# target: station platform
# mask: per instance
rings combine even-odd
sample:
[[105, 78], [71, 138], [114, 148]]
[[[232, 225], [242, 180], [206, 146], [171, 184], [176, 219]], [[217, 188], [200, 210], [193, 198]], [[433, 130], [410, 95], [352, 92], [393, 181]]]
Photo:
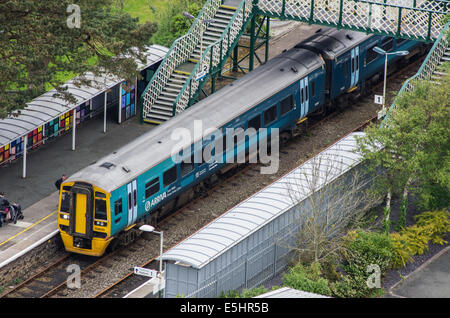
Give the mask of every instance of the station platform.
[[22, 159], [17, 160], [6, 166], [0, 167], [0, 191], [4, 192], [7, 199], [11, 202], [16, 202], [21, 205], [24, 219], [14, 224], [4, 224], [0, 229], [0, 268], [5, 266], [34, 247], [58, 234], [57, 227], [57, 207], [59, 193], [54, 184], [56, 180], [60, 178], [62, 174], [70, 175], [126, 144], [154, 127], [148, 124], [142, 125], [137, 116], [121, 124], [109, 119], [107, 133], [103, 133], [103, 118], [94, 118], [82, 124], [77, 130], [77, 146], [74, 152], [71, 148], [72, 137], [70, 133], [40, 147], [38, 151], [30, 152], [27, 159], [28, 165], [28, 171], [26, 180], [21, 177], [22, 165]]

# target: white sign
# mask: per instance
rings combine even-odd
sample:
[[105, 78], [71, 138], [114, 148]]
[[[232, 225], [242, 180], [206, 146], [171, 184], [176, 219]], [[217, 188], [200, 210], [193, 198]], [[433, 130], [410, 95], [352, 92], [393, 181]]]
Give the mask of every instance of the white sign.
[[196, 81], [199, 81], [207, 75], [209, 71], [208, 65], [204, 65], [201, 67], [203, 67], [202, 71], [198, 73], [197, 73], [196, 77]]
[[379, 95], [375, 95], [375, 98], [374, 103], [377, 104], [381, 104], [382, 106], [383, 102], [383, 96]]
[[157, 277], [158, 273], [158, 271], [144, 268], [140, 267], [134, 267], [134, 273], [138, 275], [145, 276], [152, 278]]
[[385, 118], [385, 116], [387, 112], [386, 108], [383, 108], [382, 110], [378, 112], [378, 120], [382, 119], [384, 116]]

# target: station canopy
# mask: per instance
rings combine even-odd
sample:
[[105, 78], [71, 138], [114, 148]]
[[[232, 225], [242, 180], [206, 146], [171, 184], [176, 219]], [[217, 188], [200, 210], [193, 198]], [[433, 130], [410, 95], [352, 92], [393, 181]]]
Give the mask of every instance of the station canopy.
[[[56, 89], [51, 90], [29, 102], [25, 108], [21, 110], [19, 116], [10, 116], [4, 119], [0, 120], [0, 147], [7, 145], [13, 141], [29, 133], [64, 114], [74, 109], [80, 105], [103, 93], [107, 90], [124, 81], [112, 75], [95, 76], [90, 71], [83, 76], [88, 80], [92, 81], [92, 87], [88, 86], [75, 87], [74, 80], [69, 81], [63, 86], [67, 87], [67, 93], [72, 94], [77, 101], [73, 104], [61, 98], [52, 96], [57, 93]], [[168, 52], [168, 48], [157, 45], [152, 45], [144, 52], [148, 62], [144, 64], [137, 60], [140, 71], [162, 60]]]

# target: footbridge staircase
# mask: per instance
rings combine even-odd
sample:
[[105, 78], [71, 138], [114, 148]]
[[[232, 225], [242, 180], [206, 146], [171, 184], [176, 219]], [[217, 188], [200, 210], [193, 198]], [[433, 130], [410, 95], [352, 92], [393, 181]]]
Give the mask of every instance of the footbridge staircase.
[[159, 124], [169, 119], [192, 105], [199, 92], [211, 75], [220, 72], [245, 30], [251, 25], [251, 37], [254, 37], [254, 22], [257, 16], [264, 16], [286, 20], [293, 20], [339, 28], [429, 42], [442, 39], [443, 21], [450, 8], [450, 1], [443, 0], [279, 0], [208, 0], [186, 35], [175, 41], [141, 97], [141, 118], [143, 122]]

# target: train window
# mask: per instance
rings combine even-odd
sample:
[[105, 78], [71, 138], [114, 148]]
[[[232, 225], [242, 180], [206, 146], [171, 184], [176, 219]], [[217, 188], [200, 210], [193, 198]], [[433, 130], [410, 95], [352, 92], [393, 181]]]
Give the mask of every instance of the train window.
[[353, 57], [351, 60], [351, 72], [354, 73], [355, 71], [355, 60]]
[[356, 70], [359, 70], [359, 56], [358, 54], [355, 58], [356, 68]]
[[156, 178], [145, 184], [145, 198], [146, 199], [157, 193], [160, 189], [159, 179], [157, 176]]
[[373, 49], [376, 45], [376, 44], [373, 45], [367, 48], [366, 55], [366, 59], [365, 63], [368, 64], [376, 59], [377, 59], [378, 55]]
[[294, 107], [294, 99], [292, 95], [290, 95], [290, 96], [281, 101], [280, 110], [281, 115], [283, 115], [287, 113], [293, 109]]
[[61, 207], [60, 211], [69, 213], [70, 212], [70, 208], [71, 194], [70, 192], [63, 191], [61, 197]]
[[277, 105], [275, 105], [271, 107], [264, 112], [264, 125], [266, 126], [270, 124], [276, 120], [277, 118]]
[[120, 200], [115, 201], [114, 205], [115, 209], [115, 216], [116, 216], [122, 213], [122, 198], [118, 199]]
[[306, 82], [305, 86], [306, 84], [305, 89], [305, 101], [308, 101], [309, 99], [308, 85]]
[[301, 102], [303, 105], [304, 101], [304, 90], [305, 89], [301, 88]]
[[95, 214], [94, 218], [97, 219], [103, 220], [107, 220], [107, 214], [106, 201], [101, 199], [95, 199]]
[[100, 198], [106, 198], [106, 194], [99, 192], [95, 192], [95, 197]]
[[315, 97], [316, 93], [316, 90], [315, 83], [313, 80], [311, 83], [311, 93], [312, 97]]
[[397, 38], [396, 43], [397, 48], [402, 45], [408, 40], [406, 39], [398, 39]]
[[349, 64], [348, 59], [346, 62], [345, 60], [344, 67], [344, 75], [346, 79], [349, 75]]
[[253, 118], [248, 121], [248, 128], [254, 128], [257, 132], [261, 127], [261, 117], [262, 116], [258, 115], [257, 116]]
[[[194, 170], [194, 158], [193, 156], [181, 162], [180, 167], [181, 173], [181, 177], [183, 177], [190, 173], [190, 172]], [[189, 161], [191, 162], [188, 162]]]
[[381, 44], [381, 48], [385, 51], [387, 52], [391, 50], [392, 50], [393, 46], [393, 39], [391, 38], [386, 38], [388, 39], [384, 39]]
[[163, 183], [164, 187], [166, 187], [170, 185], [176, 181], [177, 179], [177, 166], [174, 166], [163, 173]]

